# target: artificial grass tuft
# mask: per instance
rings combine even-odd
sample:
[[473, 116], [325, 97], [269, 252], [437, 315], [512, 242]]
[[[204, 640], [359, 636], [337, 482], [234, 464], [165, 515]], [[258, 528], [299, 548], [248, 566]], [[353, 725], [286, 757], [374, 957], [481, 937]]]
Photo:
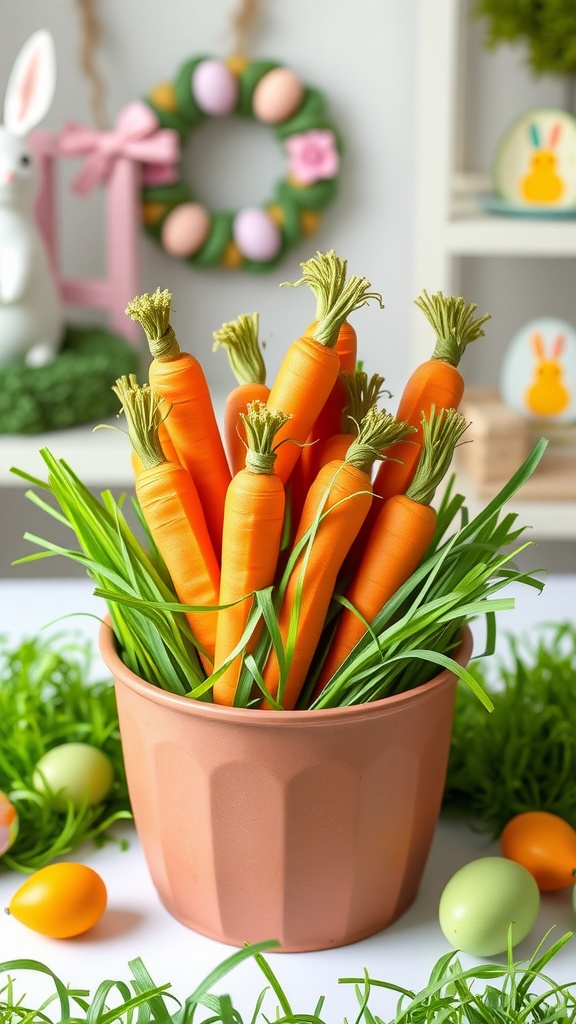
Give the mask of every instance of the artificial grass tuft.
[[67, 428], [104, 419], [117, 413], [117, 399], [110, 388], [118, 376], [136, 373], [140, 366], [140, 354], [125, 338], [99, 325], [90, 326], [66, 326], [63, 348], [54, 361], [42, 367], [29, 367], [23, 362], [17, 362], [2, 368], [0, 376], [0, 434], [26, 435]]
[[525, 811], [542, 810], [559, 815], [576, 828], [576, 629], [570, 622], [541, 624], [532, 640], [508, 637], [508, 654], [497, 661], [495, 678], [476, 661], [469, 667], [473, 675], [492, 700], [495, 709], [489, 716], [466, 688], [458, 688], [452, 744], [443, 806], [466, 815], [476, 826], [497, 836], [512, 817]]

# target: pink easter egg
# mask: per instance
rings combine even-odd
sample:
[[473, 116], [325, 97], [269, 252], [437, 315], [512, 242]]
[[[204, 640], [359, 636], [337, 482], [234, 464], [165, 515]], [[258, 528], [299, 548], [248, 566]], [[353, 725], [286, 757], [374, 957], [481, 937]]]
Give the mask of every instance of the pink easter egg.
[[301, 104], [304, 93], [304, 88], [302, 83], [292, 71], [286, 68], [276, 68], [264, 75], [257, 84], [253, 94], [253, 114], [259, 120], [268, 124], [278, 124], [283, 122], [293, 115]]
[[168, 214], [162, 228], [162, 243], [165, 250], [170, 254], [177, 257], [186, 257], [192, 255], [200, 249], [207, 238], [210, 228], [210, 215], [204, 207], [196, 203], [190, 202], [181, 204]]
[[200, 110], [209, 116], [220, 117], [228, 115], [232, 113], [236, 105], [238, 94], [238, 81], [232, 71], [224, 64], [217, 60], [209, 59], [199, 63], [194, 70], [191, 83], [192, 95]]
[[279, 252], [282, 240], [280, 230], [276, 223], [261, 208], [246, 208], [238, 212], [233, 223], [233, 233], [234, 239], [240, 251], [246, 258], [259, 262], [265, 262], [274, 258]]
[[0, 856], [6, 852], [13, 844], [18, 834], [19, 822], [18, 814], [15, 808], [4, 792], [0, 792]]

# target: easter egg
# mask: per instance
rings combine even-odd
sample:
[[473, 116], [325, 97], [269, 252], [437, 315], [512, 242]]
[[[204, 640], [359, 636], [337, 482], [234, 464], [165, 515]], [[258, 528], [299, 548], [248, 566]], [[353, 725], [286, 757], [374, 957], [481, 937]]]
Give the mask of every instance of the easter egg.
[[4, 792], [0, 791], [0, 856], [7, 852], [13, 844], [18, 834], [19, 826], [18, 812]]
[[236, 105], [238, 94], [238, 80], [228, 66], [217, 60], [208, 59], [199, 63], [194, 70], [191, 85], [193, 98], [202, 112], [210, 116], [221, 117], [232, 113]]
[[491, 856], [477, 859], [465, 865], [454, 874], [442, 892], [439, 908], [439, 921], [444, 936], [455, 948], [478, 957], [488, 957], [504, 952], [507, 948], [509, 928], [512, 924], [512, 941], [515, 946], [526, 937], [536, 922], [540, 904], [540, 894], [533, 876], [523, 866], [503, 857]]
[[179, 205], [169, 213], [162, 227], [162, 242], [165, 249], [169, 254], [178, 257], [186, 257], [192, 255], [201, 248], [209, 233], [211, 220], [209, 212], [199, 204], [190, 202]]
[[279, 124], [285, 121], [297, 111], [302, 101], [304, 93], [304, 87], [299, 78], [289, 68], [277, 68], [270, 71], [261, 78], [254, 91], [252, 103], [254, 116], [259, 120], [267, 124]]
[[69, 801], [77, 810], [85, 805], [94, 806], [102, 802], [110, 791], [114, 778], [113, 766], [107, 755], [97, 748], [88, 744], [80, 743], [66, 743], [49, 749], [39, 760], [33, 775], [33, 785], [38, 792], [54, 794], [54, 807], [61, 812], [66, 812]]
[[259, 262], [265, 262], [274, 258], [280, 251], [282, 240], [281, 232], [277, 224], [261, 208], [245, 208], [236, 215], [233, 225], [233, 232], [234, 240], [242, 254], [247, 258]]
[[576, 832], [569, 823], [557, 815], [543, 811], [531, 811], [517, 815], [508, 822], [501, 834], [500, 843], [503, 855], [524, 866], [534, 877], [540, 891], [554, 891], [574, 884], [576, 868]]
[[69, 938], [83, 933], [95, 925], [104, 913], [107, 903], [107, 890], [101, 877], [92, 869], [85, 865], [71, 862], [64, 862], [49, 865], [32, 874], [13, 895], [8, 908], [9, 914], [27, 927], [41, 934], [54, 938]]

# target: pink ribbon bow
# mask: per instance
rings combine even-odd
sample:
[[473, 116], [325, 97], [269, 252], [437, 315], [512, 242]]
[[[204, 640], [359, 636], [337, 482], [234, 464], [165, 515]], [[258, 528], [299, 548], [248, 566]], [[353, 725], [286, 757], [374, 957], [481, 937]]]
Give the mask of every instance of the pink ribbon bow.
[[172, 129], [160, 129], [155, 115], [151, 109], [141, 101], [134, 101], [121, 110], [112, 130], [103, 132], [72, 121], [65, 126], [60, 138], [60, 153], [87, 157], [72, 185], [73, 190], [79, 194], [86, 194], [98, 184], [107, 180], [117, 158], [122, 157], [147, 165], [152, 174], [146, 175], [146, 183], [167, 183], [177, 179], [177, 165], [180, 159], [180, 146], [178, 133]]

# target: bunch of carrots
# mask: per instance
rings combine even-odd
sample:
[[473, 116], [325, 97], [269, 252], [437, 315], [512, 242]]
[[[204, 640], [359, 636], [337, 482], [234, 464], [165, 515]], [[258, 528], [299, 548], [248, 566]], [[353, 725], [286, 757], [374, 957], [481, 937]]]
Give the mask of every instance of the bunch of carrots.
[[290, 346], [270, 387], [258, 335], [258, 314], [240, 316], [214, 333], [215, 348], [224, 347], [238, 383], [228, 396], [221, 433], [202, 366], [192, 354], [181, 350], [170, 322], [172, 296], [167, 290], [141, 295], [128, 304], [127, 314], [143, 326], [152, 357], [148, 382], [140, 384], [133, 375], [114, 384], [132, 445], [136, 495], [149, 535], [169, 574], [191, 629], [214, 703], [288, 710], [314, 707], [352, 650], [371, 630], [371, 622], [425, 558], [434, 540], [437, 516], [431, 503], [467, 425], [457, 410], [464, 388], [458, 364], [467, 345], [481, 336], [487, 316], [475, 317], [475, 307], [460, 298], [423, 293], [416, 301], [437, 337], [430, 359], [417, 368], [407, 383], [394, 416], [382, 406], [384, 377], [358, 369], [357, 336], [348, 319], [369, 301], [383, 302], [365, 278], [349, 275], [346, 261], [329, 251], [303, 263], [300, 284], [310, 287], [316, 302], [315, 319]]

